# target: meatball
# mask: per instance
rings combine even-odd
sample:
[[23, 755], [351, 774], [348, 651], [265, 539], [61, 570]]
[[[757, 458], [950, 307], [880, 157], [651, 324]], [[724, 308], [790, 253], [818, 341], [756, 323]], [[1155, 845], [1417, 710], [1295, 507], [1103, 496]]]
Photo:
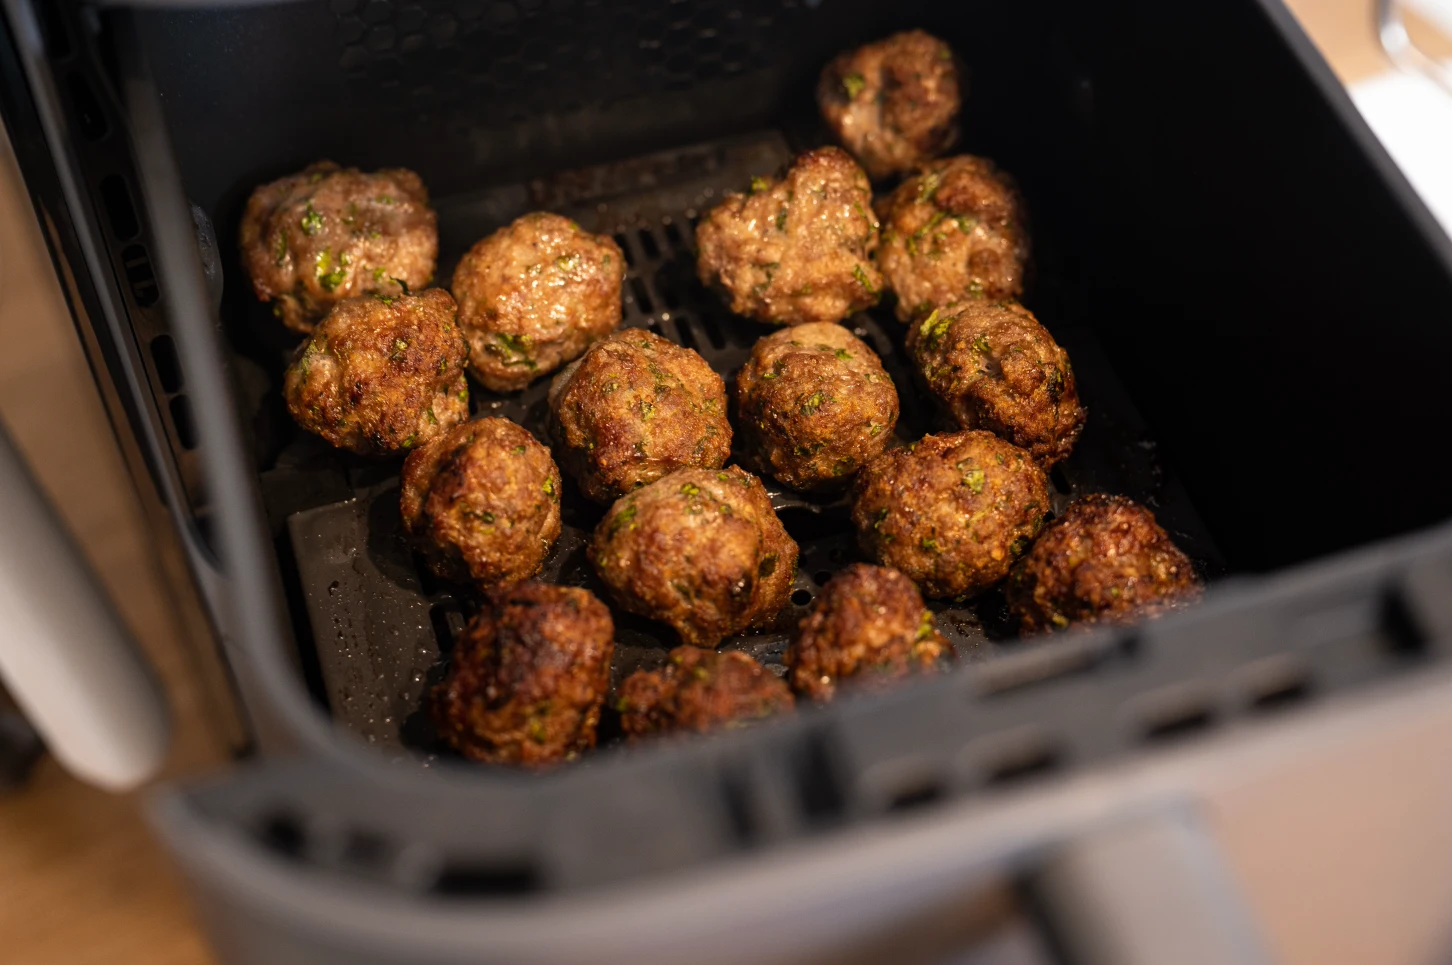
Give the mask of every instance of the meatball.
[[720, 652], [682, 645], [671, 651], [666, 667], [657, 671], [638, 670], [622, 683], [616, 705], [621, 714], [622, 730], [632, 739], [673, 731], [703, 732], [724, 727], [738, 727], [780, 713], [790, 713], [794, 708], [793, 696], [786, 684], [749, 655], [736, 651]]
[[387, 169], [369, 173], [323, 161], [252, 191], [239, 229], [241, 254], [258, 300], [274, 303], [274, 312], [288, 328], [307, 334], [334, 304], [344, 299], [374, 293], [393, 295], [424, 288], [433, 281], [438, 247], [435, 212], [429, 207], [427, 190], [418, 175], [406, 169]]
[[864, 467], [857, 477], [852, 517], [862, 549], [878, 562], [904, 572], [929, 597], [964, 598], [1000, 582], [1038, 533], [1050, 508], [1046, 475], [1023, 450], [985, 431], [970, 431], [928, 436], [912, 446], [887, 452]]
[[433, 571], [444, 578], [463, 582], [471, 579], [485, 586], [524, 579], [536, 574], [561, 531], [560, 493], [562, 480], [548, 450], [523, 428], [505, 419], [487, 418], [460, 425], [409, 456], [402, 470], [400, 507], [405, 529]]
[[984, 158], [962, 156], [931, 163], [877, 203], [882, 223], [882, 242], [876, 253], [876, 262], [896, 296], [896, 315], [905, 322], [950, 303], [977, 297], [992, 299], [1017, 298], [1022, 294], [1025, 265], [1030, 253], [1022, 202], [1012, 180]]
[[579, 356], [588, 345], [619, 327], [622, 318], [621, 291], [626, 268], [621, 249], [611, 238], [587, 233], [577, 223], [556, 214], [538, 212], [525, 215], [474, 245], [462, 258], [453, 275], [452, 290], [460, 305], [460, 319], [471, 346], [471, 370], [484, 386], [499, 393], [517, 390]]
[[988, 430], [1024, 449], [1046, 469], [1068, 456], [1083, 428], [1086, 412], [1079, 402], [1074, 374], [1067, 354], [1029, 311], [1015, 302], [973, 300], [935, 311], [909, 328], [906, 346], [933, 397], [962, 427]]
[[303, 428], [320, 436], [333, 445], [363, 455], [384, 455], [406, 451], [428, 442], [468, 419], [468, 390], [464, 372], [468, 348], [455, 322], [455, 304], [446, 291], [430, 288], [416, 295], [366, 296], [338, 302], [297, 351], [284, 376], [284, 396], [293, 418]]
[[1070, 625], [1101, 622], [1120, 623], [1155, 615], [1196, 598], [1201, 590], [1193, 565], [1158, 524], [1150, 510], [1125, 497], [1097, 494], [1077, 498], [1045, 529], [1030, 552], [1015, 567], [1007, 585], [1008, 606], [1025, 633], [1064, 628]]
[[696, 231], [699, 277], [703, 284], [723, 288], [733, 312], [770, 324], [795, 325], [812, 322], [835, 322], [879, 302], [884, 280], [870, 256], [877, 246], [877, 222], [872, 212], [870, 184], [861, 169], [841, 149], [826, 147], [801, 154], [780, 178], [755, 178], [747, 195], [733, 193], [703, 217]]
[[844, 487], [860, 466], [883, 451], [892, 436], [900, 408], [893, 382], [872, 349], [839, 324], [815, 323], [780, 331], [758, 341], [736, 380], [739, 421], [746, 444], [745, 459], [752, 468], [771, 475], [791, 488], [807, 491]]
[[823, 71], [818, 84], [817, 102], [826, 121], [840, 140], [875, 180], [900, 173], [951, 148], [957, 138], [961, 96], [959, 70], [951, 49], [942, 41], [921, 30], [911, 30], [839, 55]]
[[727, 419], [724, 381], [697, 352], [678, 346], [651, 332], [631, 328], [603, 338], [556, 378], [549, 393], [550, 429], [562, 464], [589, 499], [606, 503], [681, 468], [718, 469], [728, 458], [733, 431]]
[[789, 681], [794, 691], [817, 701], [831, 700], [840, 684], [873, 685], [902, 678], [912, 673], [934, 670], [943, 658], [953, 654], [946, 640], [936, 631], [933, 613], [926, 608], [914, 582], [896, 570], [865, 564], [852, 564], [830, 580], [800, 624], [797, 636], [785, 655]]
[[670, 624], [687, 644], [714, 646], [725, 637], [771, 620], [786, 602], [794, 576], [799, 548], [782, 526], [759, 479], [735, 467], [718, 471], [689, 469], [672, 473], [618, 500], [598, 524], [588, 551], [591, 562], [622, 609]]
[[612, 620], [607, 608], [586, 589], [523, 582], [495, 589], [455, 643], [446, 679], [432, 691], [431, 710], [439, 735], [467, 758], [478, 762], [540, 768], [570, 760], [596, 744], [596, 729], [609, 682], [610, 662], [614, 645]]

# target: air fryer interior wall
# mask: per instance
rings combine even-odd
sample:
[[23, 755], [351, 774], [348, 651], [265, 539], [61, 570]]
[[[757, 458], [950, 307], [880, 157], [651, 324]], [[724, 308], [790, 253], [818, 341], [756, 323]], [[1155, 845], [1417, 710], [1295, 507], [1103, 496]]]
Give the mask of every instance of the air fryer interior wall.
[[[1079, 465], [1112, 447], [1127, 454], [1141, 445], [1150, 483], [1118, 487], [1155, 504], [1213, 573], [1265, 571], [1443, 519], [1446, 501], [1417, 457], [1437, 432], [1438, 367], [1450, 337], [1419, 310], [1452, 299], [1447, 273], [1425, 238], [1410, 232], [1394, 198], [1328, 114], [1297, 111], [1310, 80], [1268, 49], [1203, 61], [1182, 57], [1170, 39], [1196, 33], [1195, 52], [1273, 43], [1254, 3], [1208, 18], [1191, 9], [1128, 0], [1093, 5], [965, 3], [520, 4], [463, 2], [427, 6], [338, 0], [199, 13], [145, 12], [136, 15], [189, 195], [216, 223], [226, 280], [223, 309], [244, 413], [251, 422], [258, 470], [286, 483], [263, 487], [300, 630], [326, 625], [317, 573], [294, 554], [286, 517], [388, 487], [397, 465], [342, 461], [299, 444], [276, 392], [282, 357], [294, 341], [254, 303], [232, 240], [251, 187], [323, 157], [365, 168], [404, 164], [421, 172], [441, 212], [443, 283], [462, 249], [521, 204], [586, 209], [599, 200], [557, 174], [603, 163], [621, 179], [641, 167], [618, 164], [667, 150], [684, 159], [698, 143], [782, 143], [795, 150], [826, 142], [811, 100], [816, 72], [834, 51], [912, 25], [947, 38], [970, 67], [961, 150], [992, 156], [1019, 179], [1029, 204], [1036, 265], [1025, 301], [1072, 349], [1092, 412]], [[342, 712], [326, 639], [304, 653], [314, 688]], [[365, 724], [417, 702], [416, 689], [361, 712]], [[1130, 432], [1094, 393], [1113, 395], [1127, 389]], [[448, 593], [423, 585], [416, 594], [435, 621]], [[743, 172], [715, 170], [720, 188], [744, 186]], [[1113, 488], [1121, 473], [1058, 489]], [[1365, 192], [1336, 191], [1358, 167]], [[631, 193], [625, 179], [598, 194], [613, 201]], [[661, 325], [636, 297], [634, 323]], [[745, 346], [758, 330], [738, 320]], [[398, 679], [415, 677], [420, 667], [402, 664]], [[528, 422], [530, 397], [513, 416]], [[1274, 154], [1245, 148], [1274, 142]]]

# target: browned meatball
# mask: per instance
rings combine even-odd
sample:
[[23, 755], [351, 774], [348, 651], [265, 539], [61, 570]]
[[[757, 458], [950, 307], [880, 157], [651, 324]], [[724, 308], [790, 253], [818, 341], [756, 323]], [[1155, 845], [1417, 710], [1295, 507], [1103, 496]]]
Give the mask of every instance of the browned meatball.
[[1000, 582], [1038, 533], [1050, 508], [1046, 475], [1023, 450], [985, 431], [969, 431], [928, 436], [912, 446], [890, 451], [869, 463], [857, 476], [852, 516], [862, 549], [879, 562], [902, 571], [929, 597], [963, 598]]
[[792, 694], [784, 682], [751, 657], [737, 651], [720, 652], [683, 645], [672, 650], [665, 668], [658, 671], [637, 671], [622, 683], [616, 705], [621, 714], [622, 729], [631, 739], [679, 731], [702, 733], [719, 728], [739, 727], [776, 714], [789, 713], [795, 708]]
[[870, 184], [861, 169], [841, 149], [826, 147], [801, 154], [780, 178], [754, 178], [750, 194], [732, 194], [705, 215], [697, 228], [698, 274], [702, 283], [723, 289], [733, 312], [771, 324], [794, 325], [812, 322], [835, 322], [879, 302], [884, 280], [870, 257], [877, 244], [877, 222], [872, 212]]
[[906, 345], [934, 398], [962, 427], [988, 430], [1026, 450], [1046, 469], [1068, 456], [1083, 429], [1086, 413], [1079, 401], [1074, 374], [1067, 354], [1029, 311], [1015, 302], [973, 300], [935, 311], [909, 328]]
[[873, 686], [905, 677], [911, 673], [934, 670], [952, 652], [946, 640], [936, 630], [934, 619], [913, 582], [897, 570], [865, 564], [853, 564], [832, 578], [814, 602], [810, 613], [801, 621], [796, 638], [785, 655], [789, 682], [795, 691], [820, 702], [833, 698], [839, 685]]
[[1024, 270], [1029, 256], [1029, 242], [1022, 202], [1013, 181], [989, 160], [966, 155], [930, 163], [877, 204], [882, 223], [882, 240], [875, 259], [897, 299], [895, 313], [904, 322], [954, 302], [977, 297], [992, 299], [1017, 298], [1022, 294]]
[[456, 324], [453, 298], [441, 289], [428, 289], [416, 295], [366, 296], [338, 302], [297, 351], [284, 377], [284, 396], [293, 417], [301, 427], [320, 436], [335, 446], [365, 455], [383, 455], [406, 451], [432, 440], [468, 418], [468, 391], [464, 371], [468, 349]]
[[840, 140], [875, 180], [902, 172], [949, 149], [957, 139], [963, 82], [952, 52], [946, 43], [921, 30], [911, 30], [839, 55], [822, 71], [816, 96], [824, 118]]
[[451, 288], [460, 305], [460, 319], [471, 345], [470, 369], [485, 387], [500, 393], [517, 390], [579, 356], [588, 345], [619, 327], [622, 315], [621, 290], [626, 268], [620, 248], [611, 238], [586, 232], [575, 222], [555, 214], [538, 212], [523, 216], [474, 245], [457, 264]]
[[607, 503], [667, 474], [683, 468], [719, 469], [729, 456], [732, 433], [727, 417], [724, 381], [697, 352], [676, 345], [648, 331], [631, 329], [617, 332], [595, 343], [579, 360], [557, 376], [549, 391], [550, 429], [561, 462], [589, 499]]
[[781, 331], [759, 340], [736, 380], [739, 420], [746, 445], [745, 458], [754, 470], [770, 474], [789, 487], [806, 491], [844, 487], [861, 465], [882, 452], [891, 438], [899, 412], [897, 392], [877, 356], [866, 344], [840, 325], [816, 322]]
[[536, 574], [561, 531], [560, 495], [561, 478], [548, 450], [523, 428], [505, 419], [487, 418], [459, 425], [432, 443], [411, 454], [404, 464], [401, 481], [401, 512], [405, 528], [433, 570], [445, 578], [489, 585], [525, 579]]
[[494, 590], [455, 643], [446, 679], [432, 691], [432, 715], [440, 736], [467, 758], [478, 762], [540, 768], [566, 761], [595, 746], [597, 725], [609, 682], [610, 662], [614, 647], [612, 619], [607, 608], [586, 589], [523, 582]]
[[369, 173], [323, 161], [252, 191], [239, 229], [241, 254], [259, 301], [274, 302], [274, 312], [289, 328], [307, 334], [335, 303], [347, 298], [375, 293], [394, 296], [408, 289], [422, 289], [433, 281], [438, 247], [435, 212], [429, 207], [427, 190], [418, 175], [406, 169], [387, 169]]
[[670, 624], [687, 644], [714, 646], [725, 637], [771, 620], [786, 602], [794, 576], [799, 548], [782, 526], [759, 479], [734, 467], [718, 471], [687, 469], [666, 476], [616, 501], [596, 528], [588, 557], [622, 609]]
[[1026, 634], [1086, 623], [1121, 623], [1158, 614], [1199, 597], [1200, 585], [1192, 563], [1158, 524], [1150, 510], [1125, 497], [1097, 494], [1077, 498], [1045, 529], [1026, 557], [1015, 567], [1006, 588], [1010, 610]]

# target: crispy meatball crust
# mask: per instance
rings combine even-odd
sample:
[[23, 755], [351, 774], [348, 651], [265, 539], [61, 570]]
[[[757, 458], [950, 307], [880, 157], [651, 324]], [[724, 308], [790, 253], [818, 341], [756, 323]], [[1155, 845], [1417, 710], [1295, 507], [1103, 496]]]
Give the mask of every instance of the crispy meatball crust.
[[402, 470], [400, 507], [405, 528], [434, 572], [445, 578], [462, 582], [472, 580], [486, 586], [525, 579], [536, 574], [561, 531], [561, 476], [547, 449], [525, 429], [503, 418], [486, 418], [460, 425], [409, 456]]
[[618, 500], [599, 523], [588, 551], [591, 562], [622, 609], [670, 624], [688, 645], [714, 646], [725, 637], [772, 620], [787, 600], [796, 568], [798, 548], [782, 526], [759, 479], [736, 467], [718, 471], [690, 469], [674, 472]]
[[869, 463], [857, 476], [852, 517], [862, 549], [881, 564], [898, 569], [915, 582], [927, 597], [964, 598], [1000, 582], [1038, 533], [1050, 507], [1047, 477], [1025, 451], [985, 431], [969, 431], [927, 436], [913, 446], [891, 450]]
[[787, 685], [749, 655], [734, 651], [714, 651], [683, 645], [672, 650], [665, 668], [657, 671], [638, 670], [622, 683], [616, 704], [625, 734], [632, 740], [668, 732], [706, 732], [720, 728], [740, 727], [764, 718], [794, 711], [794, 700]]
[[797, 693], [818, 701], [831, 700], [840, 685], [872, 686], [936, 668], [944, 657], [952, 657], [951, 648], [935, 627], [934, 618], [911, 579], [896, 570], [865, 564], [852, 564], [832, 578], [814, 602], [811, 611], [800, 623], [797, 636], [785, 654], [789, 683]]
[[839, 139], [875, 180], [900, 173], [951, 148], [958, 136], [958, 118], [964, 81], [949, 45], [922, 30], [910, 30], [842, 54], [829, 63], [820, 76], [817, 97], [823, 117]]
[[427, 190], [418, 175], [406, 169], [387, 169], [369, 173], [323, 161], [252, 191], [239, 229], [241, 254], [258, 300], [274, 303], [274, 311], [288, 328], [307, 334], [335, 303], [347, 298], [376, 293], [391, 295], [424, 288], [433, 281], [438, 247], [435, 212], [429, 207]]
[[899, 413], [899, 402], [893, 383], [874, 351], [841, 325], [814, 323], [779, 331], [759, 340], [735, 381], [740, 427], [746, 443], [745, 459], [754, 470], [769, 474], [791, 488], [807, 491], [844, 487], [863, 464], [882, 452], [891, 438]]
[[1017, 298], [1022, 294], [1024, 272], [1030, 249], [1023, 204], [1013, 180], [987, 159], [966, 155], [932, 162], [877, 203], [882, 223], [882, 240], [874, 257], [897, 298], [895, 312], [905, 322], [953, 302], [979, 297], [990, 299]]
[[284, 397], [296, 424], [338, 447], [363, 455], [384, 455], [406, 451], [428, 442], [468, 419], [468, 388], [463, 372], [469, 350], [456, 324], [454, 300], [442, 289], [429, 289], [415, 295], [357, 297], [337, 303], [297, 351], [284, 376]]
[[1077, 498], [1043, 531], [1031, 551], [1015, 567], [1006, 588], [1009, 607], [1025, 634], [1096, 622], [1123, 623], [1161, 613], [1199, 597], [1200, 585], [1192, 564], [1145, 507], [1125, 497], [1097, 494]]
[[719, 469], [728, 458], [732, 439], [723, 380], [696, 351], [678, 346], [651, 332], [631, 328], [604, 337], [554, 380], [550, 393], [550, 430], [561, 463], [588, 498], [604, 504], [681, 468]]
[[797, 157], [781, 177], [755, 178], [748, 194], [729, 193], [722, 203], [707, 213], [697, 228], [698, 274], [703, 284], [722, 288], [733, 312], [771, 324], [796, 325], [813, 322], [835, 322], [877, 303], [884, 287], [882, 277], [870, 256], [877, 246], [877, 221], [872, 212], [870, 186], [865, 174], [847, 154], [834, 146], [809, 151]]
[[588, 233], [572, 220], [551, 213], [535, 212], [523, 216], [474, 245], [463, 257], [454, 272], [452, 290], [460, 306], [460, 319], [471, 346], [470, 370], [483, 385], [496, 392], [513, 392], [579, 356], [590, 344], [619, 327], [622, 318], [621, 292], [626, 266], [620, 247], [609, 237]]
[[609, 683], [610, 662], [614, 647], [612, 619], [607, 608], [586, 589], [523, 582], [496, 589], [456, 642], [447, 677], [432, 693], [432, 713], [439, 735], [469, 760], [539, 769], [566, 761], [595, 746], [597, 725]]
[[1083, 429], [1086, 411], [1079, 403], [1075, 377], [1067, 354], [1029, 311], [1013, 301], [995, 302], [972, 300], [935, 311], [909, 327], [906, 346], [931, 395], [963, 428], [988, 430], [1026, 450], [1046, 469], [1068, 456]]

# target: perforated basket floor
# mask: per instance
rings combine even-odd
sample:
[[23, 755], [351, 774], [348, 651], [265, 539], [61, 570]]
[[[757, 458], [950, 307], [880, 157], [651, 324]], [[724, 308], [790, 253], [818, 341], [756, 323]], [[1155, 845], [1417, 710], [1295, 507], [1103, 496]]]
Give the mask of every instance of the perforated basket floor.
[[[373, 743], [404, 747], [427, 758], [440, 751], [422, 706], [424, 692], [442, 675], [452, 641], [475, 604], [469, 589], [441, 584], [422, 567], [404, 540], [398, 512], [398, 461], [368, 461], [325, 450], [319, 441], [302, 435], [285, 449], [262, 487], [274, 520], [284, 516], [295, 567], [293, 597], [305, 609], [321, 685], [335, 717]], [[439, 279], [451, 278], [454, 262], [473, 242], [528, 210], [547, 209], [572, 217], [589, 230], [613, 235], [628, 257], [623, 324], [650, 330], [699, 352], [729, 381], [768, 327], [734, 316], [695, 280], [693, 225], [728, 190], [743, 189], [753, 176], [775, 170], [793, 154], [784, 137], [771, 132], [437, 201], [442, 251]], [[1039, 315], [1072, 356], [1089, 424], [1074, 454], [1051, 474], [1056, 511], [1075, 494], [1102, 490], [1143, 500], [1209, 578], [1222, 571], [1219, 556], [1173, 475], [1160, 465], [1154, 445], [1082, 319], [1057, 318]], [[730, 638], [722, 646], [747, 652], [778, 672], [791, 633], [821, 586], [841, 567], [858, 558], [844, 499], [814, 501], [767, 483], [783, 523], [802, 549], [791, 601], [770, 629]], [[899, 387], [902, 413], [896, 434], [907, 441], [940, 427], [904, 362], [900, 326], [885, 309], [854, 316], [847, 324], [877, 351]], [[967, 605], [931, 604], [960, 662], [988, 659], [1002, 648], [1018, 646], [1004, 617], [1001, 594], [994, 591]], [[609, 599], [585, 559], [586, 538], [604, 510], [584, 500], [567, 480], [562, 500], [564, 528], [540, 578], [588, 588]], [[636, 668], [658, 663], [677, 641], [667, 627], [617, 611], [612, 687]], [[473, 392], [474, 414], [510, 417], [548, 444], [545, 430], [547, 377], [515, 396]], [[616, 722], [606, 713], [601, 741], [614, 739]]]

